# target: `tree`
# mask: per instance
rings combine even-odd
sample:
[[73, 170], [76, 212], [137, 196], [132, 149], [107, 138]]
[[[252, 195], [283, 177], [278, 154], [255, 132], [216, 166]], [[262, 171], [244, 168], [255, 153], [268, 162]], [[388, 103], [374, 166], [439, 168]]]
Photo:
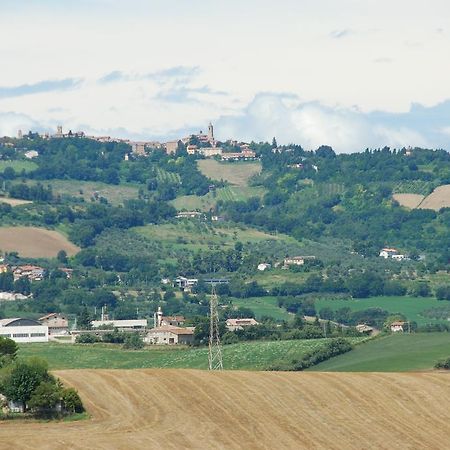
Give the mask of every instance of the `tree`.
[[67, 264], [68, 260], [66, 251], [64, 250], [60, 250], [57, 255], [57, 259], [60, 263], [65, 264]]
[[15, 359], [18, 349], [18, 345], [12, 339], [0, 336], [0, 368], [5, 366], [11, 363]]
[[61, 392], [60, 388], [57, 383], [53, 380], [51, 381], [44, 381], [40, 383], [34, 391], [28, 403], [29, 408], [33, 410], [40, 410], [44, 413], [55, 408], [61, 397]]
[[91, 327], [91, 317], [88, 311], [86, 306], [84, 306], [84, 307], [81, 311], [77, 316], [77, 324], [78, 328], [83, 329], [90, 329]]
[[30, 400], [36, 388], [44, 381], [49, 381], [51, 378], [47, 371], [47, 365], [45, 361], [37, 359], [33, 359], [28, 361], [17, 361], [14, 365], [3, 381], [2, 389], [8, 399], [22, 404], [22, 410], [25, 410], [27, 402]]
[[31, 284], [28, 278], [27, 277], [23, 277], [18, 279], [14, 282], [14, 292], [16, 292], [20, 293], [24, 295], [29, 295], [31, 292]]

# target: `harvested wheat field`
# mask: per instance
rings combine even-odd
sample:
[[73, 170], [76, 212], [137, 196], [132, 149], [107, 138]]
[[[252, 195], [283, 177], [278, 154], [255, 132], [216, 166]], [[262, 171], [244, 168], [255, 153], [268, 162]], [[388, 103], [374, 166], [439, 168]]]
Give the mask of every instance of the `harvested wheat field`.
[[198, 160], [198, 166], [201, 172], [206, 176], [214, 180], [223, 180], [228, 182], [233, 185], [240, 186], [248, 186], [248, 183], [251, 177], [261, 172], [262, 167], [260, 162], [236, 162], [232, 163], [228, 162], [219, 162], [212, 159]]
[[447, 185], [443, 185], [438, 187], [429, 195], [422, 202], [419, 207], [421, 209], [432, 209], [438, 212], [441, 208], [450, 207], [450, 184]]
[[55, 257], [60, 250], [65, 250], [69, 256], [76, 254], [80, 250], [77, 246], [68, 241], [66, 237], [55, 231], [45, 229], [36, 227], [0, 227], [0, 250], [4, 252], [18, 252], [20, 256], [33, 258], [46, 257]]
[[56, 372], [65, 382], [77, 388], [93, 419], [69, 423], [0, 423], [0, 448], [11, 449], [209, 449], [370, 449], [416, 448], [441, 449], [450, 447], [450, 375], [443, 373], [373, 374], [349, 373], [212, 372], [189, 370], [73, 370]]
[[418, 207], [424, 199], [425, 198], [423, 195], [417, 194], [399, 193], [401, 194], [395, 194], [393, 195], [393, 199], [399, 203], [400, 205], [410, 209], [414, 209]]

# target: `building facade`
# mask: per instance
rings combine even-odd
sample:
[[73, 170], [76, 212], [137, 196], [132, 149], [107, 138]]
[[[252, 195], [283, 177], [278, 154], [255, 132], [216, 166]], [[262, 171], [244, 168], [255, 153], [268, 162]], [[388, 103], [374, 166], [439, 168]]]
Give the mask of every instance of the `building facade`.
[[48, 342], [49, 339], [48, 334], [48, 327], [35, 320], [23, 318], [12, 318], [10, 319], [4, 319], [0, 320], [0, 336], [6, 337], [11, 339], [18, 343]]

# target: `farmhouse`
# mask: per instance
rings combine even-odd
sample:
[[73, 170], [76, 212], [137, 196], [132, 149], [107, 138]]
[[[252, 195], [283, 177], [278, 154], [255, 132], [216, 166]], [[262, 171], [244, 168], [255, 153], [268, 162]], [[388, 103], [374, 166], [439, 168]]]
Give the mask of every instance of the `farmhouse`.
[[188, 278], [180, 276], [174, 280], [174, 285], [179, 288], [182, 289], [190, 289], [194, 286], [198, 284], [198, 279], [194, 278]]
[[241, 160], [248, 160], [255, 159], [257, 154], [253, 151], [249, 150], [243, 150], [242, 152], [238, 152], [222, 153], [222, 160], [226, 161]]
[[4, 292], [0, 292], [0, 300], [5, 301], [6, 301], [26, 300], [32, 297], [32, 295], [28, 296], [26, 296], [20, 293]]
[[202, 153], [206, 158], [216, 156], [218, 155], [222, 155], [223, 153], [222, 149], [219, 147], [210, 147], [205, 148], [202, 148], [200, 151], [201, 155]]
[[3, 273], [4, 273], [8, 272], [9, 268], [9, 266], [5, 264], [0, 264], [0, 274]]
[[48, 327], [33, 319], [19, 318], [0, 319], [0, 336], [9, 338], [19, 343], [48, 342]]
[[380, 250], [379, 256], [384, 258], [386, 259], [391, 258], [399, 253], [397, 249], [387, 247]]
[[108, 327], [112, 327], [117, 329], [120, 331], [144, 331], [147, 327], [147, 320], [143, 319], [135, 320], [137, 319], [123, 320], [111, 320], [108, 319], [104, 320], [97, 320], [91, 321], [92, 328], [96, 329], [103, 326]]
[[41, 324], [48, 327], [48, 334], [52, 336], [59, 335], [66, 335], [69, 333], [68, 326], [68, 320], [66, 316], [58, 313], [51, 313], [38, 319]]
[[300, 266], [305, 264], [305, 261], [311, 260], [315, 260], [315, 256], [297, 256], [293, 257], [286, 257], [284, 260], [284, 267], [288, 267], [291, 265]]
[[362, 334], [366, 334], [368, 335], [372, 334], [372, 333], [374, 329], [366, 324], [359, 324], [355, 326], [356, 330]]
[[403, 332], [404, 330], [404, 328], [405, 322], [401, 321], [396, 321], [391, 323], [390, 328], [391, 332]]
[[268, 269], [270, 269], [271, 265], [267, 263], [260, 263], [259, 265], [258, 263], [257, 269], [260, 271], [264, 271]]
[[239, 318], [237, 319], [227, 319], [226, 323], [226, 327], [228, 331], [232, 331], [241, 330], [245, 327], [259, 325], [259, 322], [252, 318]]
[[192, 344], [194, 340], [194, 333], [195, 327], [190, 327], [184, 328], [168, 325], [154, 328], [149, 331], [143, 341], [150, 344], [161, 344], [165, 345], [184, 344]]

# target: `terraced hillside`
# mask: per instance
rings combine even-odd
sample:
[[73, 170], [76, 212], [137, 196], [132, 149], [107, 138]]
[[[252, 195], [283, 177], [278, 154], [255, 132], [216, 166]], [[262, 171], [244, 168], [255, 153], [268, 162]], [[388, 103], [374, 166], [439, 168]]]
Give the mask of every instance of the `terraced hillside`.
[[389, 374], [353, 374], [246, 372], [211, 372], [188, 370], [72, 370], [57, 373], [64, 381], [78, 389], [92, 419], [79, 422], [65, 423], [4, 423], [0, 425], [2, 448], [27, 449], [178, 449], [182, 448], [233, 449], [368, 449], [416, 448], [439, 449], [447, 447], [450, 430], [450, 376], [441, 373]]

